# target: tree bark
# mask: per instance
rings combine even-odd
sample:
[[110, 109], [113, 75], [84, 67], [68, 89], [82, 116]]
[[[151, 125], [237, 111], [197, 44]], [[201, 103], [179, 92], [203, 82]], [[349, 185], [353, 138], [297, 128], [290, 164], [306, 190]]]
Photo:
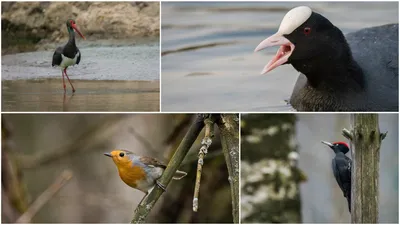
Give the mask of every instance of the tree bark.
[[351, 114], [351, 122], [353, 125], [351, 153], [353, 161], [352, 168], [352, 188], [351, 192], [352, 196], [351, 207], [351, 217], [352, 223], [378, 223], [379, 207], [379, 196], [378, 192], [379, 188], [379, 164], [381, 139], [378, 121], [378, 114]]
[[228, 169], [229, 177], [228, 179], [231, 187], [232, 207], [233, 223], [239, 223], [239, 168], [239, 118], [237, 114], [228, 114], [226, 115], [221, 115], [221, 121], [218, 125], [221, 133], [221, 142], [223, 151], [225, 158], [226, 164]]

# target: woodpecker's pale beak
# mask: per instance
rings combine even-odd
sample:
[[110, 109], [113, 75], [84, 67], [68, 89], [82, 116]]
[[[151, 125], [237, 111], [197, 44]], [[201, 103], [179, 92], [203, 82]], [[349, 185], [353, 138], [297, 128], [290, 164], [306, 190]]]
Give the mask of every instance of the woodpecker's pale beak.
[[113, 156], [109, 153], [104, 153], [105, 156], [111, 157]]
[[320, 142], [330, 147], [333, 147], [334, 145], [332, 143], [324, 141], [322, 141]]

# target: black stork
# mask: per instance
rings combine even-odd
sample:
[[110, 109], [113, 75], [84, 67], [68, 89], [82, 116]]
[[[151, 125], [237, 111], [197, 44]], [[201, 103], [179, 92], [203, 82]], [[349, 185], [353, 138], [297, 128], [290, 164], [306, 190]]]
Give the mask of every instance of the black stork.
[[71, 65], [79, 64], [81, 57], [81, 56], [80, 52], [75, 43], [75, 34], [74, 29], [84, 40], [85, 38], [79, 30], [76, 25], [75, 21], [71, 19], [69, 19], [66, 23], [67, 28], [69, 33], [69, 39], [67, 44], [62, 47], [58, 47], [55, 51], [53, 55], [52, 66], [56, 65], [61, 67], [62, 76], [63, 80], [64, 94], [66, 91], [66, 87], [64, 79], [64, 73], [67, 78], [72, 88], [72, 91], [75, 92], [75, 90], [66, 72], [68, 66], [73, 66]]

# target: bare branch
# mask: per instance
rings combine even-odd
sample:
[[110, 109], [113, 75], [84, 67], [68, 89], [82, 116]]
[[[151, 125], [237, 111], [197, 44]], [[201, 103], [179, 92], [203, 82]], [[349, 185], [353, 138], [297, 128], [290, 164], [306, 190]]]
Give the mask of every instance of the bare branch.
[[342, 135], [350, 141], [354, 140], [353, 139], [353, 136], [351, 132], [345, 128], [343, 128], [342, 131]]
[[232, 211], [234, 223], [239, 223], [239, 163], [240, 159], [239, 150], [239, 118], [237, 114], [222, 114], [221, 119], [218, 124], [219, 129], [221, 133], [221, 142], [228, 170], [229, 176], [228, 180], [229, 180], [231, 188], [232, 206]]
[[31, 221], [34, 216], [59, 190], [71, 179], [73, 175], [71, 171], [69, 170], [64, 170], [60, 176], [55, 180], [53, 184], [48, 187], [29, 207], [27, 211], [15, 222], [17, 223], [30, 223]]
[[193, 203], [193, 211], [197, 213], [198, 207], [198, 201], [202, 171], [204, 160], [205, 155], [208, 153], [208, 149], [209, 147], [212, 143], [212, 138], [214, 135], [214, 121], [210, 118], [208, 118], [204, 120], [205, 126], [205, 135], [202, 141], [202, 145], [199, 151], [198, 156], [198, 160], [196, 176], [195, 188], [194, 192]]

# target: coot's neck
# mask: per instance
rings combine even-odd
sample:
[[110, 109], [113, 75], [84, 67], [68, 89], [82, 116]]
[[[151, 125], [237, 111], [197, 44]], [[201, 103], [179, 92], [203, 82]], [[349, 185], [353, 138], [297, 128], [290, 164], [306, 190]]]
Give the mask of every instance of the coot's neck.
[[[345, 40], [343, 42], [339, 43], [335, 46], [331, 45], [321, 56], [312, 58], [313, 59], [297, 60], [296, 62], [292, 62], [293, 67], [307, 77], [309, 85], [310, 85], [314, 88], [326, 88], [337, 91], [354, 90], [362, 91], [365, 87], [363, 70], [361, 68], [354, 60], [349, 47]], [[342, 46], [336, 46], [340, 44]]]

